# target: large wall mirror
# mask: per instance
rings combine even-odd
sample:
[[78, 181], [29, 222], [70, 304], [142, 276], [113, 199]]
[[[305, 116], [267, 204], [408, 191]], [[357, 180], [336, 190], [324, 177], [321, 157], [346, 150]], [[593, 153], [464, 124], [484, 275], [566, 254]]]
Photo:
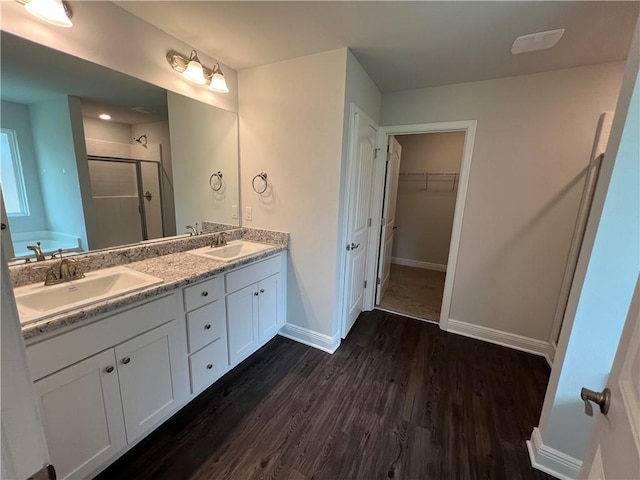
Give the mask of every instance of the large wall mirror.
[[9, 226], [2, 239], [8, 258], [26, 258], [34, 256], [33, 246], [40, 242], [43, 253], [53, 253], [59, 248], [69, 251], [89, 251], [184, 234], [187, 225], [220, 229], [239, 227], [238, 123], [236, 114], [165, 90], [132, 77], [3, 32], [0, 39], [1, 82], [0, 139], [0, 194], [2, 221]]

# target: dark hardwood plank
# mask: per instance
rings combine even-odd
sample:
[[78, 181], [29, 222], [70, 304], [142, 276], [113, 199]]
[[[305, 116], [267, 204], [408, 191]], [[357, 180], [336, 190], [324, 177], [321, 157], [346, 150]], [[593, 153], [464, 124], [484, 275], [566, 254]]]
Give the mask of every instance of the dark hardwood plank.
[[211, 387], [96, 478], [100, 479], [235, 479], [306, 480], [315, 479], [551, 479], [530, 466], [525, 442], [538, 420], [550, 371], [543, 358], [440, 331], [438, 326], [379, 311], [363, 313], [336, 354], [330, 355], [278, 336]]

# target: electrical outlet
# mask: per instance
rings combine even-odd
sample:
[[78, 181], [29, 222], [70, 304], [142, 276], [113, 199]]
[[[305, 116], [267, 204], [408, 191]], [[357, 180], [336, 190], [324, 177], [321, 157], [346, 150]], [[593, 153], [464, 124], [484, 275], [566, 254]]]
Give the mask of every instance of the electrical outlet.
[[244, 219], [248, 221], [251, 221], [252, 219], [252, 207], [248, 206], [245, 207], [245, 212]]
[[239, 214], [238, 207], [237, 205], [232, 205], [232, 219], [238, 219]]

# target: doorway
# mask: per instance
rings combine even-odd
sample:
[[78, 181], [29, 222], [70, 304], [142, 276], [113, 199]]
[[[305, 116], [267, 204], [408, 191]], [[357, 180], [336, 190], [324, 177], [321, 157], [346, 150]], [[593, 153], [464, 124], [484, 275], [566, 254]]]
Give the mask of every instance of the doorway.
[[442, 329], [447, 329], [470, 169], [477, 121], [465, 121], [384, 127], [382, 132], [387, 140], [387, 159], [383, 181], [373, 187], [382, 192], [379, 245], [373, 261], [377, 261], [376, 293], [371, 298], [371, 307], [391, 311], [422, 320], [437, 322]]
[[[391, 183], [388, 192], [390, 198], [389, 217], [394, 222], [389, 237], [385, 239], [385, 262], [377, 305], [379, 309], [426, 321], [439, 322], [459, 180], [466, 133], [461, 131], [402, 135], [397, 135], [390, 138], [392, 157], [387, 181]], [[395, 212], [390, 211], [395, 204]]]

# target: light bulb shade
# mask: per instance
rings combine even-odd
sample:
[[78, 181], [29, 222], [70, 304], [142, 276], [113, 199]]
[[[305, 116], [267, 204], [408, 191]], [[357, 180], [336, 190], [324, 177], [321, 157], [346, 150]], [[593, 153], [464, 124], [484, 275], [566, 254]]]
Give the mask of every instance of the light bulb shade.
[[194, 49], [191, 54], [190, 59], [184, 72], [183, 71], [183, 76], [193, 83], [201, 84], [202, 85], [206, 84], [206, 80], [203, 69], [202, 65], [199, 60]]
[[67, 28], [72, 27], [72, 23], [66, 9], [61, 0], [30, 0], [25, 5], [26, 10], [31, 14], [44, 21], [54, 25]]
[[224, 93], [228, 93], [229, 91], [228, 87], [227, 87], [225, 79], [218, 64], [213, 67], [213, 71], [209, 88], [214, 91]]

